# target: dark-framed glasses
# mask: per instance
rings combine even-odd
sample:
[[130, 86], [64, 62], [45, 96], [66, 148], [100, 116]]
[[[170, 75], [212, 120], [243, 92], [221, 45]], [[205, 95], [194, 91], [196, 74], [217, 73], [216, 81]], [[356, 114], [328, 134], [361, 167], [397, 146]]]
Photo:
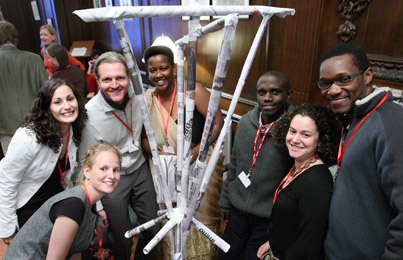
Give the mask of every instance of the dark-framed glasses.
[[330, 88], [331, 85], [334, 84], [338, 86], [346, 86], [350, 84], [353, 79], [365, 71], [366, 70], [361, 70], [357, 72], [346, 76], [340, 79], [334, 80], [322, 80], [317, 82], [318, 87], [322, 90], [326, 90], [326, 89]]

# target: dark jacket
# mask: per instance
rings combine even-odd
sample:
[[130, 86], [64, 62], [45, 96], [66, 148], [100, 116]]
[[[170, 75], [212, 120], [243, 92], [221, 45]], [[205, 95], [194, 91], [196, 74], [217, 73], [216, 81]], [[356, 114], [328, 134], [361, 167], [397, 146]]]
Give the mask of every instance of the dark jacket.
[[[220, 199], [219, 204], [221, 211], [225, 212], [229, 212], [232, 206], [240, 211], [249, 214], [260, 217], [269, 218], [271, 214], [274, 192], [283, 178], [288, 172], [292, 166], [293, 161], [289, 156], [287, 150], [276, 146], [273, 139], [270, 134], [273, 130], [273, 127], [268, 133], [262, 146], [252, 173], [250, 177], [251, 184], [247, 189], [242, 183], [237, 176], [243, 171], [247, 174], [251, 166], [254, 148], [254, 142], [259, 124], [260, 116], [260, 110], [257, 105], [253, 110], [249, 111], [240, 121], [236, 133], [228, 171], [227, 179], [225, 180]], [[263, 135], [261, 133], [258, 140], [258, 145]], [[287, 111], [291, 110], [292, 106], [290, 104]]]
[[[402, 259], [403, 255], [403, 140], [403, 111], [402, 107], [392, 102], [392, 94], [389, 90], [389, 98], [365, 120], [352, 139], [345, 151], [336, 180], [330, 209], [328, 234], [325, 241], [325, 252], [328, 259]], [[387, 93], [384, 89], [378, 89], [362, 100], [357, 101], [352, 122], [343, 140], [348, 140], [356, 126], [364, 116], [374, 108]]]

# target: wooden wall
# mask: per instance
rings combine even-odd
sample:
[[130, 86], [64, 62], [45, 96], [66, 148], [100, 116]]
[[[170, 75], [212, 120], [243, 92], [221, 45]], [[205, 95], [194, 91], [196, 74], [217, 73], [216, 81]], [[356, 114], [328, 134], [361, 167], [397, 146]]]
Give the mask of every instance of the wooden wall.
[[[368, 53], [375, 70], [375, 83], [403, 89], [403, 1], [389, 0], [359, 0], [351, 1], [329, 0], [312, 0], [308, 1], [294, 0], [250, 0], [250, 5], [269, 5], [296, 9], [296, 16], [289, 16], [284, 19], [277, 17], [271, 18], [268, 33], [263, 38], [245, 85], [242, 95], [243, 99], [238, 106], [236, 113], [242, 115], [248, 111], [256, 102], [256, 83], [259, 75], [270, 69], [280, 70], [289, 75], [294, 93], [290, 101], [296, 105], [309, 102], [324, 103], [315, 82], [318, 78], [320, 58], [323, 53], [332, 46], [343, 42], [336, 34], [340, 25], [347, 21], [337, 9], [344, 10], [341, 2], [350, 2], [359, 7], [363, 7], [361, 12], [350, 14], [350, 22], [356, 26], [355, 37], [349, 41], [361, 47]], [[96, 40], [96, 47], [105, 51], [109, 50], [120, 51], [120, 46], [113, 22], [84, 23], [71, 12], [77, 9], [93, 8], [93, 0], [37, 0], [42, 9], [44, 23], [47, 17], [53, 18], [58, 25], [61, 43], [68, 48], [74, 40]], [[159, 36], [163, 34], [175, 40], [187, 33], [187, 22], [178, 17], [166, 18], [144, 18], [125, 21], [140, 69], [145, 71], [145, 67], [141, 60], [143, 51]], [[239, 20], [230, 66], [224, 88], [226, 94], [222, 103], [223, 109], [227, 108], [251, 44], [261, 20], [261, 16], [252, 16], [247, 20]], [[39, 24], [31, 22], [33, 18], [30, 14], [29, 0], [0, 0], [1, 7], [5, 18], [16, 24], [19, 30], [25, 29], [27, 36], [19, 46], [25, 49], [35, 51], [39, 50]], [[217, 32], [207, 36], [198, 46], [197, 80], [208, 87], [212, 84], [215, 63], [221, 40], [221, 33]], [[179, 5], [181, 0], [133, 0], [134, 5]], [[55, 14], [48, 10], [53, 4]]]
[[[39, 29], [43, 22], [44, 21], [35, 21], [34, 18], [31, 6], [31, 0], [0, 0], [0, 7], [3, 14], [5, 20], [12, 22], [19, 32], [19, 42], [18, 47], [21, 49], [33, 52], [39, 54], [40, 52], [40, 48]], [[40, 6], [37, 7], [40, 8]]]

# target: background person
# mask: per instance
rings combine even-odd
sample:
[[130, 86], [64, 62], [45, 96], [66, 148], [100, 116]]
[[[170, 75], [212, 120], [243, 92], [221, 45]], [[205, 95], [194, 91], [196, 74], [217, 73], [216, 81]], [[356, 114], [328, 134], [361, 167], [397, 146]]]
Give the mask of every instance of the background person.
[[271, 249], [275, 257], [281, 260], [304, 259], [324, 259], [323, 243], [327, 228], [330, 203], [333, 186], [332, 175], [327, 167], [336, 164], [338, 144], [340, 133], [338, 122], [333, 114], [323, 106], [307, 104], [294, 109], [276, 124], [273, 135], [276, 144], [287, 148], [290, 156], [294, 159], [294, 165], [277, 188], [273, 203], [273, 207], [268, 231], [269, 241], [260, 247], [257, 256], [262, 259], [264, 253]]
[[331, 202], [329, 218], [329, 228], [325, 242], [325, 251], [327, 259], [401, 259], [403, 254], [403, 136], [403, 108], [393, 102], [393, 93], [387, 88], [374, 89], [372, 85], [373, 72], [365, 52], [356, 46], [349, 44], [341, 44], [333, 47], [322, 56], [320, 68], [320, 77], [318, 85], [324, 98], [328, 101], [330, 109], [340, 118], [344, 126], [338, 161], [339, 168], [335, 181], [335, 186]]
[[71, 83], [75, 87], [84, 103], [89, 92], [89, 87], [84, 73], [78, 65], [73, 64], [73, 65], [69, 64], [68, 56], [68, 52], [65, 47], [57, 43], [53, 43], [46, 49], [48, 59], [53, 65], [56, 69], [53, 74], [52, 78], [59, 78]]
[[91, 59], [88, 63], [88, 67], [87, 74], [91, 75], [95, 77], [94, 66], [95, 63], [99, 56], [102, 55], [102, 51], [94, 48], [91, 53]]
[[232, 246], [227, 253], [219, 250], [219, 259], [257, 259], [257, 252], [260, 246], [268, 240], [267, 231], [275, 190], [293, 163], [286, 150], [275, 145], [272, 136], [272, 127], [279, 118], [292, 109], [292, 105], [287, 102], [288, 98], [291, 94], [289, 79], [286, 75], [278, 71], [269, 71], [261, 75], [257, 83], [257, 106], [241, 118], [236, 132], [227, 177], [224, 184], [219, 202], [220, 208], [229, 223], [222, 238]]
[[[49, 60], [47, 56], [46, 49], [53, 43], [58, 43], [58, 40], [56, 31], [54, 27], [48, 24], [46, 25], [41, 26], [40, 31], [40, 36], [42, 48], [41, 51], [41, 55], [43, 56], [44, 60], [44, 64], [46, 69], [48, 73], [48, 77], [50, 78], [54, 75], [53, 74], [57, 69]], [[82, 71], [85, 71], [85, 66], [68, 52], [68, 58], [69, 64], [74, 64], [79, 65]]]
[[71, 174], [75, 168], [77, 147], [81, 140], [81, 132], [86, 114], [84, 106], [77, 97], [78, 93], [72, 85], [60, 79], [51, 79], [44, 83], [37, 96], [30, 111], [26, 116], [20, 127], [16, 132], [10, 144], [8, 152], [0, 162], [0, 220], [0, 236], [8, 246], [16, 232], [48, 198], [62, 191], [68, 186], [72, 186]]
[[[147, 90], [146, 97], [152, 125], [154, 132], [157, 145], [161, 154], [170, 155], [163, 147], [172, 147], [172, 154], [176, 154], [177, 142], [177, 118], [178, 120], [175, 69], [174, 58], [172, 50], [165, 46], [152, 46], [147, 48], [144, 54], [144, 59], [147, 67], [149, 79], [155, 88]], [[218, 234], [221, 220], [221, 216], [218, 203], [222, 185], [222, 173], [224, 169], [223, 162], [223, 156], [221, 156], [202, 200], [201, 205], [197, 211], [195, 217], [213, 231]], [[193, 119], [191, 153], [193, 163], [196, 159], [198, 154], [207, 111], [210, 95], [206, 89], [200, 84], [196, 82], [195, 93], [195, 107]], [[212, 243], [192, 226], [190, 232], [186, 246], [186, 259], [215, 259], [218, 251], [217, 247]], [[211, 142], [213, 143], [217, 138], [221, 130], [223, 123], [222, 113], [218, 111], [212, 134]], [[167, 236], [162, 249], [163, 259], [172, 259], [170, 252]], [[151, 157], [151, 151], [146, 137], [143, 137], [142, 143], [144, 151]], [[149, 165], [152, 172], [155, 173], [154, 165], [150, 157]]]
[[112, 192], [119, 182], [120, 174], [121, 155], [118, 149], [105, 144], [98, 144], [87, 151], [84, 165], [80, 173], [80, 185], [62, 192], [54, 196], [45, 202], [17, 234], [4, 256], [3, 260], [12, 259], [18, 260], [23, 259], [81, 259], [81, 253], [88, 248], [94, 235], [94, 228], [98, 229], [103, 219], [96, 212], [95, 203], [105, 195]]
[[0, 140], [2, 147], [3, 153], [6, 154], [8, 146], [14, 133], [18, 128], [23, 116], [29, 111], [30, 107], [38, 92], [42, 84], [47, 78], [43, 63], [39, 55], [25, 51], [19, 50], [17, 47], [19, 34], [14, 25], [7, 21], [0, 21], [0, 70], [2, 75], [0, 77], [0, 102], [1, 106], [0, 113]]
[[92, 97], [98, 93], [99, 88], [98, 83], [96, 79], [95, 74], [93, 67], [95, 63], [95, 62], [102, 53], [102, 51], [98, 49], [93, 49], [91, 53], [91, 59], [88, 63], [88, 68], [86, 76], [87, 81], [89, 85], [90, 91], [89, 89], [89, 93], [87, 96], [88, 99], [92, 98]]

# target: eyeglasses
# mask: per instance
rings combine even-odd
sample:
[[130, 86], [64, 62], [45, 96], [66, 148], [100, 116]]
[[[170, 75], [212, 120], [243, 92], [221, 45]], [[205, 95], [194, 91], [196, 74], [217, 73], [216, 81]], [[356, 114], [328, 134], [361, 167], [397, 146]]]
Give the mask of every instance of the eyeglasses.
[[350, 75], [346, 76], [341, 79], [325, 81], [318, 81], [317, 83], [318, 87], [322, 90], [326, 90], [326, 89], [330, 88], [331, 85], [334, 84], [338, 86], [346, 86], [350, 84], [353, 79], [365, 71], [366, 70], [361, 70], [357, 72]]

